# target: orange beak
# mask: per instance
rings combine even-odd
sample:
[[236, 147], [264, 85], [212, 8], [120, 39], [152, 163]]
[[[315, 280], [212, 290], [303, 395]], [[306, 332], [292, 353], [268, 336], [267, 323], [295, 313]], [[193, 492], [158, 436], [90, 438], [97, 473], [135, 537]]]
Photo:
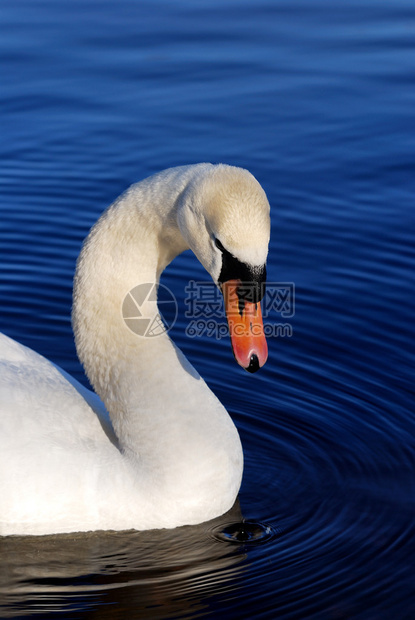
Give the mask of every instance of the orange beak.
[[267, 344], [264, 333], [260, 303], [254, 303], [238, 298], [238, 289], [242, 282], [236, 279], [227, 281], [222, 284], [222, 289], [233, 352], [236, 360], [243, 368], [250, 372], [255, 372], [266, 363], [268, 353]]

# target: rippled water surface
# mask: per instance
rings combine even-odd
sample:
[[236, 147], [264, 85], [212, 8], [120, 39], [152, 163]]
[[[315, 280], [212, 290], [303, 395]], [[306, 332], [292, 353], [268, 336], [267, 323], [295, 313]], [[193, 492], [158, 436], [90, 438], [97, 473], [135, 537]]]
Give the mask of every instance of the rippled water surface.
[[262, 372], [249, 376], [235, 365], [227, 339], [187, 337], [183, 290], [189, 278], [205, 279], [203, 270], [188, 252], [171, 265], [163, 280], [180, 301], [180, 316], [172, 335], [234, 417], [244, 445], [245, 471], [240, 496], [242, 517], [270, 528], [264, 540], [246, 542], [216, 534], [242, 518], [237, 512], [212, 523], [160, 532], [96, 533], [0, 540], [0, 606], [3, 617], [172, 618], [225, 617], [238, 618], [394, 619], [415, 618], [415, 435], [414, 410], [415, 98], [415, 8], [411, 0], [341, 0], [331, 3], [321, 0], [99, 1], [5, 0], [0, 18], [1, 118], [0, 329], [48, 357], [86, 384], [73, 344], [70, 322], [72, 276], [81, 242], [103, 209], [131, 183], [165, 167], [201, 161], [222, 161], [250, 168], [266, 190], [272, 207], [272, 235], [268, 272], [270, 281], [295, 283], [295, 315], [285, 319], [275, 311], [268, 320], [290, 324], [292, 336], [269, 338], [269, 360]]

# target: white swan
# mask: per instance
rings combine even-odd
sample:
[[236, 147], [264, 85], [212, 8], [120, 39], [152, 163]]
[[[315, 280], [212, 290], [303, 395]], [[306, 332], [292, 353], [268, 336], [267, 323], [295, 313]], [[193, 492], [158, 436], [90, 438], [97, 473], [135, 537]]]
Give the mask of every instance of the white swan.
[[[0, 535], [61, 533], [74, 531], [167, 528], [203, 522], [225, 513], [234, 504], [241, 482], [243, 458], [239, 435], [227, 412], [167, 334], [154, 338], [139, 337], [126, 326], [120, 310], [126, 294], [140, 283], [158, 282], [160, 274], [175, 256], [190, 247], [225, 294], [235, 359], [252, 372], [266, 361], [266, 340], [251, 327], [261, 321], [259, 305], [269, 242], [269, 203], [260, 185], [248, 171], [225, 165], [200, 164], [169, 169], [133, 185], [106, 211], [91, 230], [78, 259], [74, 288], [73, 325], [78, 355], [93, 386], [108, 410], [111, 422], [100, 399], [41, 356], [3, 335], [0, 340]], [[243, 290], [239, 281], [252, 281], [251, 290]], [[146, 301], [140, 309], [146, 314]]]

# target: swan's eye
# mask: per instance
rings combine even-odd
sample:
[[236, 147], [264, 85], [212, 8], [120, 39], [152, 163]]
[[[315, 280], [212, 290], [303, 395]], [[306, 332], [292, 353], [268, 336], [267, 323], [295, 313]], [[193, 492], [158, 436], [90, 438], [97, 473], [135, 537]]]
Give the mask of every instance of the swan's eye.
[[215, 244], [218, 249], [222, 252], [225, 252], [225, 249], [221, 242], [220, 243], [219, 239], [215, 239]]

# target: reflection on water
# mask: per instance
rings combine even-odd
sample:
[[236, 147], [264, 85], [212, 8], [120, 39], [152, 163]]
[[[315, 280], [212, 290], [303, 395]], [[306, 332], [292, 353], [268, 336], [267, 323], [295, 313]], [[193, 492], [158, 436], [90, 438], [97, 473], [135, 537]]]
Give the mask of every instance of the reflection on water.
[[67, 612], [88, 611], [88, 617], [113, 618], [113, 604], [123, 611], [124, 617], [148, 618], [150, 612], [152, 618], [195, 617], [206, 608], [206, 599], [221, 592], [236, 596], [241, 587], [247, 558], [243, 544], [223, 544], [210, 535], [210, 529], [242, 518], [237, 505], [230, 513], [205, 525], [179, 528], [175, 530], [157, 530], [150, 532], [97, 532], [38, 537], [7, 537], [0, 540], [1, 568], [1, 612], [12, 617], [21, 614], [24, 609], [30, 608], [31, 612], [41, 614], [58, 610]]

